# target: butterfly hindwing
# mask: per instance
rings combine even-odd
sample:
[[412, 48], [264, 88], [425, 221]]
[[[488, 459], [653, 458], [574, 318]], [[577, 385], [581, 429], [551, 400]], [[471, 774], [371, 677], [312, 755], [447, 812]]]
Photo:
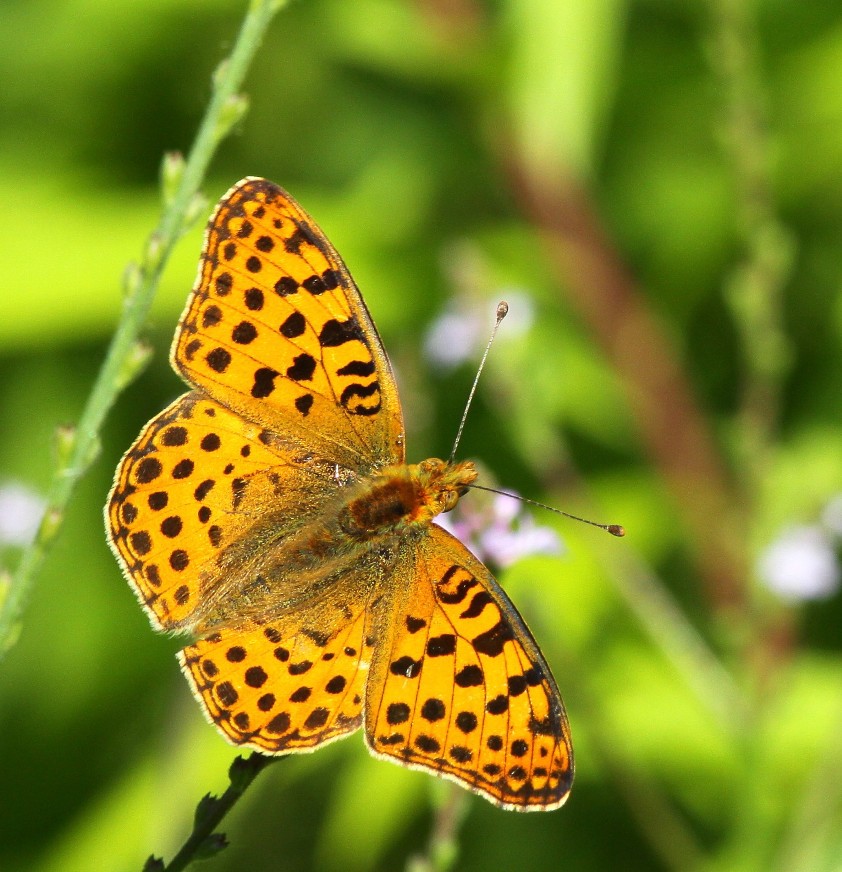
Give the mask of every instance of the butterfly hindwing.
[[182, 669], [209, 720], [234, 744], [247, 746], [267, 754], [309, 750], [358, 730], [361, 723], [362, 699], [370, 649], [365, 642], [365, 612], [361, 609], [329, 630], [324, 630], [325, 622], [304, 622], [292, 630], [281, 621], [224, 628], [185, 648], [178, 654]]

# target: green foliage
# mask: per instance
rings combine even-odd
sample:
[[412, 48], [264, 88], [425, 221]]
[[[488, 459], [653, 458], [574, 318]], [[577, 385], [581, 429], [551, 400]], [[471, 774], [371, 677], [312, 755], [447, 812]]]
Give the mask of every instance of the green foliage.
[[[842, 869], [842, 606], [839, 598], [784, 601], [762, 584], [757, 559], [789, 527], [820, 524], [842, 485], [842, 304], [842, 175], [842, 10], [837, 3], [490, 0], [299, 0], [277, 16], [247, 76], [248, 104], [232, 97], [224, 121], [236, 130], [222, 146], [201, 189], [210, 203], [242, 175], [265, 175], [289, 189], [331, 237], [360, 285], [398, 372], [406, 407], [410, 459], [448, 454], [475, 364], [446, 369], [423, 353], [426, 332], [453, 300], [491, 324], [498, 299], [520, 300], [533, 316], [523, 332], [502, 327], [459, 452], [482, 460], [500, 485], [567, 510], [625, 524], [624, 541], [551, 517], [568, 553], [525, 559], [500, 574], [551, 662], [568, 708], [577, 756], [577, 780], [566, 808], [546, 815], [504, 813], [473, 797], [434, 844], [450, 799], [430, 777], [369, 759], [359, 737], [270, 766], [220, 827], [231, 845], [205, 864], [213, 870], [456, 868], [587, 869], [820, 872]], [[44, 495], [57, 462], [70, 463], [77, 433], [56, 427], [78, 423], [122, 310], [124, 287], [136, 292], [144, 277], [133, 268], [160, 215], [159, 168], [165, 152], [188, 152], [212, 91], [211, 74], [233, 43], [246, 4], [16, 0], [1, 10], [0, 206], [6, 218], [0, 241], [0, 497], [14, 481]], [[182, 389], [165, 353], [194, 277], [207, 208], [191, 202], [194, 224], [169, 259], [143, 335], [114, 381], [128, 384], [99, 434], [99, 454], [55, 522], [58, 535], [38, 575], [16, 642], [0, 665], [0, 751], [4, 776], [0, 868], [44, 872], [139, 869], [150, 854], [169, 860], [188, 836], [200, 796], [223, 793], [233, 752], [204, 721], [171, 657], [180, 643], [153, 635], [105, 545], [101, 512], [113, 470], [142, 425]], [[172, 157], [164, 166], [164, 195], [172, 203], [186, 170]], [[14, 571], [21, 548], [3, 539], [0, 499], [0, 567]]]

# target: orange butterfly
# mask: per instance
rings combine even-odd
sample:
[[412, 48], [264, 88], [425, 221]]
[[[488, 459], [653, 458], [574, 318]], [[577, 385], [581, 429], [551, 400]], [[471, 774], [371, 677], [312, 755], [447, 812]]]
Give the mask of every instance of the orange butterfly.
[[198, 639], [178, 653], [182, 668], [206, 715], [231, 743], [269, 754], [308, 751], [364, 727], [366, 743], [374, 755], [452, 779], [506, 809], [543, 810], [560, 807], [570, 791], [574, 768], [568, 725], [559, 692], [543, 656], [516, 609], [483, 564], [432, 519], [453, 507], [478, 475], [471, 462], [405, 464], [403, 417], [391, 367], [360, 293], [337, 252], [312, 220], [288, 194], [267, 180], [247, 177], [224, 195], [208, 225], [198, 277], [175, 336], [170, 361], [192, 388], [149, 423], [119, 465], [105, 512], [110, 545], [156, 630], [191, 634]]

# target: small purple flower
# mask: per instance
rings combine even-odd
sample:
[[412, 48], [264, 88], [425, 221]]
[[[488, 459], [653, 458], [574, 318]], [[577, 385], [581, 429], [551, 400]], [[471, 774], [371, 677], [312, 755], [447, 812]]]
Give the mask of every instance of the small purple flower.
[[831, 532], [819, 526], [812, 525], [790, 526], [759, 555], [757, 566], [757, 574], [763, 584], [783, 599], [795, 602], [830, 598], [839, 590], [841, 576], [840, 568]]
[[536, 554], [559, 555], [563, 550], [561, 540], [553, 529], [538, 525], [532, 516], [514, 496], [494, 495], [493, 499], [484, 502], [481, 498], [461, 500], [452, 512], [437, 517], [436, 522], [459, 539], [481, 560], [499, 568], [506, 568], [521, 558]]
[[13, 482], [0, 485], [0, 546], [9, 546], [25, 547], [33, 540], [45, 509], [45, 503], [34, 491], [23, 485]]
[[427, 358], [443, 370], [450, 370], [474, 356], [482, 340], [482, 319], [474, 313], [463, 311], [454, 306], [449, 306], [447, 310], [433, 321], [428, 330], [424, 342], [424, 351]]

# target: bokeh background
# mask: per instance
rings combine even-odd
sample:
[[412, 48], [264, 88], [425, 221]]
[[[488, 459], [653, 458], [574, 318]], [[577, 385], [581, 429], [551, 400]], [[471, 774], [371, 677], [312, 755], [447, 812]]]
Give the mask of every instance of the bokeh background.
[[[210, 204], [243, 175], [265, 175], [289, 189], [324, 228], [357, 278], [399, 375], [412, 460], [448, 454], [497, 300], [511, 304], [463, 437], [459, 455], [483, 461], [487, 480], [575, 513], [626, 525], [624, 541], [541, 511], [532, 520], [561, 537], [562, 555], [530, 554], [498, 572], [538, 638], [566, 699], [577, 755], [577, 778], [569, 803], [554, 814], [517, 815], [470, 797], [457, 838], [458, 870], [767, 870], [807, 872], [842, 869], [842, 646], [838, 556], [842, 524], [842, 7], [832, 0], [798, 3], [769, 0], [300, 0], [278, 15], [247, 79], [251, 111], [222, 146], [203, 187]], [[0, 13], [0, 560], [13, 570], [54, 470], [54, 430], [78, 418], [120, 314], [122, 271], [139, 255], [159, 213], [158, 170], [164, 151], [188, 149], [210, 93], [210, 73], [231, 45], [246, 4], [229, 0], [4, 0]], [[139, 869], [149, 853], [170, 857], [187, 834], [200, 795], [223, 790], [233, 751], [204, 721], [172, 657], [180, 643], [153, 634], [106, 546], [100, 514], [117, 461], [146, 421], [184, 389], [166, 362], [171, 335], [192, 283], [208, 206], [169, 262], [144, 335], [156, 354], [108, 417], [98, 458], [74, 495], [60, 537], [40, 573], [16, 643], [0, 665], [0, 869], [50, 871]], [[268, 769], [224, 824], [232, 847], [207, 863], [208, 870], [394, 870], [424, 853], [446, 790], [434, 779], [368, 758], [360, 735]]]

